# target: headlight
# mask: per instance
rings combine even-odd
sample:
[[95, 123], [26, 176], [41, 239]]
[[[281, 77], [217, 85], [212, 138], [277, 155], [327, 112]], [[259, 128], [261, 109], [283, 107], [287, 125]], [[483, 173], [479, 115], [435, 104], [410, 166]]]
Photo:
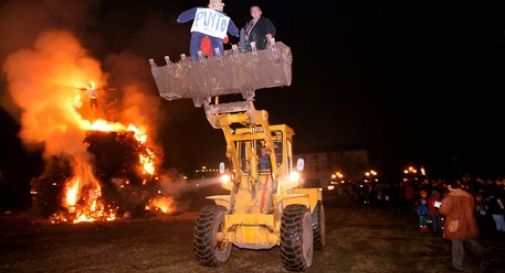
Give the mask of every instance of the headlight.
[[327, 186], [327, 189], [331, 191], [332, 190], [334, 190], [335, 186], [334, 185], [331, 185]]
[[294, 171], [290, 173], [289, 180], [292, 182], [296, 182], [300, 180], [301, 176], [299, 172], [295, 171]]
[[221, 183], [224, 184], [228, 183], [232, 180], [231, 179], [230, 175], [226, 174], [223, 174], [220, 178]]

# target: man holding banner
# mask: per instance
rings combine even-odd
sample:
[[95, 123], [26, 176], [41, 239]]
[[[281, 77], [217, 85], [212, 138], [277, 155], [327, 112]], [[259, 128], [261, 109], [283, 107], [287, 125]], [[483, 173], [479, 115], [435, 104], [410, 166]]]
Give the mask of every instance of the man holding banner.
[[233, 21], [223, 12], [224, 4], [221, 0], [211, 0], [207, 8], [196, 7], [183, 12], [178, 16], [177, 21], [179, 23], [184, 23], [193, 20], [193, 24], [191, 30], [190, 55], [193, 60], [198, 60], [198, 53], [203, 38], [207, 36], [210, 40], [212, 49], [218, 48], [222, 54], [224, 53], [223, 42], [222, 41], [229, 32], [232, 36], [239, 37], [239, 30]]

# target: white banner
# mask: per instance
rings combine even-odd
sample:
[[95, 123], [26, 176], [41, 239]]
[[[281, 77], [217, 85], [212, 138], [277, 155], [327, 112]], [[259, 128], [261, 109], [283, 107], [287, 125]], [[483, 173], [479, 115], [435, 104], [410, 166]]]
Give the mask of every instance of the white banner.
[[212, 9], [204, 8], [197, 8], [197, 10], [193, 22], [191, 32], [199, 32], [210, 36], [217, 37], [222, 39], [226, 36], [229, 22], [231, 18], [223, 14]]

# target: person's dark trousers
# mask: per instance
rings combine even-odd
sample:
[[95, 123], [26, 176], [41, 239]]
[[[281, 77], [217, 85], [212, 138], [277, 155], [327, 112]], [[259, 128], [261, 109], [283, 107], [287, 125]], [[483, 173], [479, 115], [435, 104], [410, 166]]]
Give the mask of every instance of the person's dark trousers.
[[452, 246], [452, 264], [455, 269], [463, 271], [464, 250], [463, 243], [463, 239], [453, 239], [455, 240], [451, 240]]
[[463, 271], [464, 256], [465, 248], [468, 253], [472, 256], [478, 261], [479, 261], [480, 265], [484, 265], [485, 262], [481, 245], [479, 244], [477, 240], [473, 238], [467, 239], [457, 239], [451, 240], [452, 244], [452, 264], [455, 269]]
[[432, 220], [432, 229], [433, 233], [438, 234], [442, 233], [441, 232], [441, 223], [440, 216], [436, 215], [430, 215]]

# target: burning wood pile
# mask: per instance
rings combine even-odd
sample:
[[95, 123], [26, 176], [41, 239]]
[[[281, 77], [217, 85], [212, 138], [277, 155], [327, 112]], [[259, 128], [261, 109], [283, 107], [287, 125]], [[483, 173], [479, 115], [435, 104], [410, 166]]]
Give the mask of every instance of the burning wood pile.
[[90, 159], [65, 156], [53, 157], [46, 167], [43, 174], [32, 182], [33, 212], [37, 215], [49, 218], [53, 223], [62, 222], [76, 223], [80, 222], [111, 221], [119, 217], [146, 217], [146, 209], [158, 208], [165, 213], [172, 212], [168, 207], [158, 202], [153, 206], [151, 200], [157, 200], [161, 197], [155, 165], [155, 155], [146, 144], [147, 137], [134, 126], [125, 127], [120, 124], [109, 124], [102, 120], [96, 122], [86, 131], [86, 135], [83, 141], [87, 146], [88, 153], [92, 155]]
[[[146, 216], [146, 210], [167, 213], [174, 211], [173, 199], [160, 190], [159, 171], [160, 153], [155, 152], [153, 141], [148, 139], [147, 132], [155, 132], [153, 122], [157, 99], [150, 98], [145, 86], [138, 82], [123, 82], [116, 80], [118, 89], [106, 87], [111, 76], [102, 71], [102, 65], [88, 53], [71, 33], [63, 31], [49, 31], [41, 34], [32, 47], [23, 49], [9, 55], [3, 66], [13, 106], [19, 110], [19, 121], [21, 125], [19, 136], [28, 149], [34, 146], [42, 147], [45, 166], [42, 174], [32, 180], [33, 213], [54, 223], [63, 222], [74, 223], [100, 221], [112, 221], [118, 218]], [[110, 96], [102, 92], [113, 91]]]

